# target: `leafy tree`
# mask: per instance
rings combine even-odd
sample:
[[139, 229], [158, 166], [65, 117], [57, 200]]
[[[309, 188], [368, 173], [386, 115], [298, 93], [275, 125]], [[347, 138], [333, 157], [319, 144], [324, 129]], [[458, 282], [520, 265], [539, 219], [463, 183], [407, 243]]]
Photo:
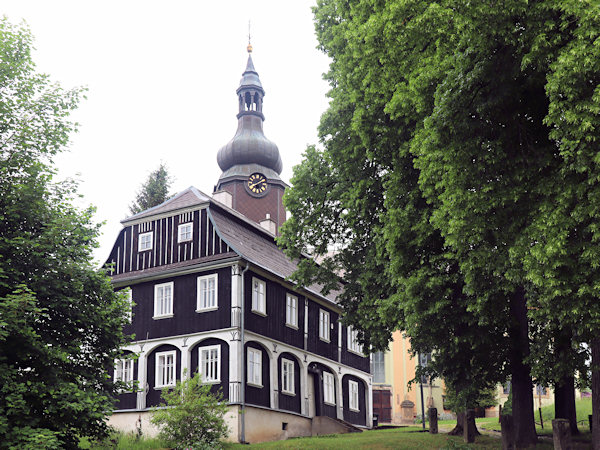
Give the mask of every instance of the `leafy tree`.
[[223, 417], [227, 410], [227, 405], [224, 401], [221, 393], [216, 395], [211, 392], [211, 385], [201, 383], [201, 373], [197, 372], [193, 377], [178, 381], [176, 385], [172, 390], [164, 389], [161, 394], [161, 399], [166, 407], [162, 409], [154, 409], [151, 419], [152, 423], [161, 427], [160, 437], [178, 448], [208, 449], [217, 447], [220, 440], [228, 436], [228, 428]]
[[544, 186], [547, 194], [528, 230], [532, 244], [524, 254], [528, 278], [542, 292], [531, 313], [541, 320], [549, 315], [562, 328], [571, 329], [572, 345], [576, 347], [588, 342], [592, 358], [593, 448], [600, 448], [600, 338], [600, 303], [598, 262], [600, 258], [598, 243], [599, 238], [600, 196], [598, 156], [600, 152], [598, 133], [600, 123], [600, 6], [597, 2], [567, 0], [562, 2], [544, 2], [543, 7], [554, 15], [553, 23], [546, 23], [545, 34], [529, 57], [534, 63], [540, 60], [549, 67], [544, 91], [549, 103], [545, 120], [560, 163], [551, 180]]
[[[322, 47], [332, 58], [331, 69], [327, 76], [332, 84], [330, 109], [322, 116], [320, 135], [325, 147], [323, 152], [309, 146], [302, 164], [294, 169], [291, 188], [284, 196], [285, 206], [295, 214], [284, 224], [280, 244], [293, 259], [309, 250], [324, 261], [319, 267], [308, 259], [303, 260], [294, 278], [305, 285], [317, 280], [328, 288], [335, 287], [336, 278], [332, 273], [343, 272], [345, 284], [340, 298], [345, 311], [345, 320], [362, 330], [362, 341], [377, 348], [386, 348], [392, 330], [402, 328], [411, 340], [411, 351], [425, 353], [435, 351], [436, 356], [426, 373], [455, 383], [456, 389], [478, 392], [503, 378], [502, 328], [480, 323], [468, 310], [474, 299], [463, 293], [464, 283], [456, 261], [439, 232], [430, 225], [432, 207], [425, 201], [418, 185], [418, 170], [414, 167], [407, 142], [415, 127], [423, 120], [423, 110], [412, 105], [409, 112], [400, 120], [391, 120], [385, 109], [395, 85], [391, 77], [412, 71], [412, 62], [396, 58], [397, 72], [380, 68], [379, 59], [387, 58], [364, 44], [363, 39], [378, 50], [390, 50], [381, 43], [381, 37], [390, 32], [395, 38], [393, 48], [427, 47], [427, 42], [437, 39], [422, 30], [435, 30], [440, 27], [416, 21], [407, 35], [388, 30], [390, 24], [404, 21], [395, 17], [385, 21], [373, 20], [372, 11], [360, 4], [349, 10], [333, 2], [321, 2], [317, 11], [317, 31]], [[428, 20], [442, 21], [445, 17], [424, 17]], [[329, 251], [333, 245], [337, 250], [333, 255]]]
[[114, 385], [107, 374], [124, 340], [122, 329], [125, 301], [114, 292], [106, 274], [95, 269], [92, 256], [98, 234], [98, 226], [92, 223], [92, 207], [82, 211], [71, 205], [77, 191], [73, 182], [53, 183], [52, 156], [64, 149], [75, 126], [68, 118], [80, 99], [81, 89], [66, 91], [51, 83], [46, 76], [35, 73], [30, 54], [32, 38], [26, 27], [12, 25], [5, 19], [0, 19], [0, 109], [2, 116], [0, 123], [0, 317], [0, 432], [3, 448], [34, 448], [42, 442], [49, 448], [75, 448], [80, 436], [101, 437], [107, 432], [105, 419], [113, 404]]
[[[583, 344], [598, 335], [597, 252], [597, 194], [598, 64], [598, 7], [590, 2], [504, 1], [501, 5], [469, 1], [353, 1], [321, 0], [315, 10], [317, 35], [322, 49], [331, 59], [329, 74], [331, 106], [320, 122], [323, 151], [309, 150], [302, 168], [297, 169], [284, 201], [294, 215], [284, 226], [280, 243], [293, 258], [310, 248], [320, 257], [334, 244], [343, 249], [319, 267], [305, 260], [295, 278], [304, 283], [332, 280], [332, 272], [343, 271], [347, 280], [342, 297], [347, 321], [363, 329], [363, 341], [381, 346], [389, 329], [398, 326], [406, 330], [415, 348], [436, 348], [441, 362], [462, 347], [481, 371], [491, 362], [495, 372], [512, 378], [513, 402], [518, 446], [535, 442], [531, 372], [571, 391], [569, 383], [585, 355]], [[457, 325], [449, 345], [434, 331], [427, 336], [425, 325], [445, 327], [436, 317]], [[470, 335], [460, 332], [475, 325], [482, 340], [469, 347]], [[456, 364], [455, 376], [468, 367]]]
[[169, 174], [167, 168], [164, 163], [161, 163], [157, 169], [150, 173], [147, 179], [138, 192], [134, 201], [129, 208], [131, 214], [135, 214], [158, 205], [164, 202], [170, 197], [169, 192], [172, 182], [172, 178]]

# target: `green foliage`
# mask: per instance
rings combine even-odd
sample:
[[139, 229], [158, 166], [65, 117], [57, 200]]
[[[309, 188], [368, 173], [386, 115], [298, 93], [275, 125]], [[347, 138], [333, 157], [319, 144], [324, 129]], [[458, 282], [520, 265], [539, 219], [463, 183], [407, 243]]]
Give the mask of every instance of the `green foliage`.
[[345, 274], [341, 301], [347, 322], [362, 330], [361, 339], [375, 348], [384, 348], [391, 329], [405, 329], [414, 351], [435, 352], [436, 358], [426, 372], [442, 376], [459, 392], [482, 380], [501, 381], [512, 373], [516, 417], [520, 443], [525, 445], [534, 441], [530, 366], [539, 382], [558, 384], [577, 370], [584, 373], [589, 341], [600, 331], [599, 280], [600, 146], [600, 5], [590, 1], [505, 1], [500, 5], [470, 1], [374, 0], [320, 0], [314, 11], [319, 46], [330, 58], [330, 107], [322, 118], [319, 131], [323, 149], [308, 148], [302, 165], [296, 168], [284, 201], [294, 215], [285, 223], [279, 242], [289, 256], [299, 258], [308, 250], [324, 262], [319, 266], [304, 259], [293, 279], [305, 285], [320, 281], [327, 289], [335, 287], [335, 273]]
[[115, 449], [132, 450], [155, 449], [169, 448], [169, 443], [158, 438], [141, 437], [133, 433], [124, 433], [115, 431], [108, 437], [100, 441], [91, 441], [88, 439], [81, 439], [79, 443], [79, 448], [83, 449], [102, 450], [111, 450]]
[[161, 204], [170, 197], [169, 192], [172, 182], [172, 178], [169, 174], [165, 164], [161, 163], [157, 169], [150, 173], [147, 179], [142, 185], [136, 196], [134, 201], [129, 208], [132, 215]]
[[112, 408], [114, 389], [112, 378], [107, 374], [124, 341], [122, 331], [125, 301], [114, 292], [106, 274], [95, 269], [92, 256], [99, 230], [92, 222], [93, 208], [80, 210], [71, 205], [77, 194], [74, 182], [53, 183], [52, 156], [64, 149], [76, 125], [67, 119], [82, 95], [81, 89], [66, 91], [50, 82], [46, 76], [35, 73], [30, 55], [32, 38], [27, 28], [12, 25], [5, 19], [0, 19], [0, 109], [2, 116], [0, 124], [0, 426], [3, 446], [9, 448], [37, 448], [42, 441], [47, 448], [70, 448], [76, 446], [78, 435], [101, 436], [107, 433], [105, 418]]
[[228, 436], [228, 428], [223, 417], [227, 410], [227, 405], [223, 401], [222, 394], [211, 394], [211, 384], [201, 384], [201, 374], [197, 373], [192, 377], [178, 382], [173, 390], [163, 389], [161, 396], [163, 408], [157, 408], [153, 410], [152, 423], [161, 427], [160, 437], [178, 448], [208, 449], [218, 447], [220, 439]]
[[449, 409], [455, 413], [464, 412], [468, 409], [473, 409], [478, 407], [485, 408], [497, 405], [496, 386], [492, 386], [486, 389], [476, 391], [469, 389], [462, 389], [461, 391], [457, 391], [450, 386], [446, 385], [445, 393], [446, 397], [444, 404]]

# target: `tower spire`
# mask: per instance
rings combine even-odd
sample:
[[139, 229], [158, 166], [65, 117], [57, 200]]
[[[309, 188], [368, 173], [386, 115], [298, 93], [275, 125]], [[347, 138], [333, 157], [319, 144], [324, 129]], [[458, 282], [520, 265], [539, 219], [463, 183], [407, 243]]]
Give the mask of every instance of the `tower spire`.
[[253, 64], [251, 53], [252, 48], [249, 43], [248, 50], [248, 59], [246, 68], [242, 75], [239, 86], [236, 91], [238, 98], [239, 110], [237, 115], [238, 121], [238, 128], [232, 140], [218, 151], [217, 158], [218, 164], [224, 172], [235, 166], [251, 164], [257, 164], [273, 171], [274, 176], [278, 176], [282, 170], [282, 162], [277, 145], [266, 138], [263, 132], [263, 99], [265, 93], [258, 74]]
[[[265, 95], [258, 73], [255, 68], [252, 59], [251, 33], [249, 23], [248, 42], [248, 61], [236, 92], [238, 99], [239, 110], [237, 115], [238, 123], [237, 129], [232, 139], [217, 152], [217, 161], [223, 172], [214, 188], [216, 193], [226, 192], [230, 194], [229, 206], [260, 225], [266, 224], [273, 233], [286, 220], [286, 214], [282, 199], [287, 184], [281, 180], [282, 162], [278, 147], [263, 134], [263, 99]], [[271, 229], [274, 222], [275, 228]]]
[[248, 43], [247, 50], [249, 54], [252, 53], [253, 48], [251, 44], [251, 35], [250, 31], [251, 23], [249, 19], [248, 26]]

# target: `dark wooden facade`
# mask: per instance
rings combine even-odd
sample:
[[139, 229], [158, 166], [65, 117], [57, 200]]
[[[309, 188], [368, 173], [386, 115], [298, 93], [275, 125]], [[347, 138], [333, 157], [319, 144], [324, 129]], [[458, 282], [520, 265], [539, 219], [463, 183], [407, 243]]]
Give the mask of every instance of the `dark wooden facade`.
[[[344, 420], [351, 423], [361, 425], [366, 425], [366, 416], [365, 393], [366, 387], [364, 383], [360, 378], [350, 375], [345, 375], [342, 379], [343, 410]], [[357, 412], [350, 409], [349, 381], [355, 381], [358, 385], [358, 395], [359, 409]]]
[[248, 348], [260, 350], [262, 355], [262, 363], [261, 367], [262, 371], [262, 386], [256, 386], [248, 383], [247, 377], [248, 371], [246, 370], [244, 374], [244, 382], [247, 384], [246, 389], [245, 400], [247, 404], [268, 407], [270, 407], [270, 386], [271, 382], [270, 377], [270, 361], [269, 354], [261, 344], [254, 341], [245, 343], [244, 356], [247, 361]]
[[[230, 267], [165, 278], [155, 281], [142, 282], [131, 286], [134, 304], [132, 324], [126, 326], [124, 331], [128, 334], [134, 334], [137, 339], [150, 339], [189, 334], [197, 332], [227, 328], [231, 327], [231, 270]], [[218, 290], [218, 309], [213, 311], [197, 312], [197, 277], [217, 273]], [[154, 288], [156, 284], [168, 283], [173, 281], [173, 317], [153, 319], [154, 311]]]
[[[160, 404], [160, 400], [162, 389], [155, 386], [156, 366], [155, 362], [157, 353], [169, 351], [176, 351], [176, 366], [179, 370], [181, 366], [181, 352], [176, 346], [165, 344], [154, 349], [148, 356], [147, 369], [147, 384], [148, 391], [146, 399], [146, 406], [157, 406]], [[177, 381], [181, 379], [180, 374], [180, 370], [175, 371]]]
[[[347, 347], [347, 328], [339, 326], [340, 308], [331, 301], [306, 291], [297, 291], [278, 273], [271, 272], [261, 265], [249, 261], [236, 245], [248, 245], [259, 254], [263, 252], [260, 246], [273, 241], [273, 237], [246, 225], [239, 216], [232, 216], [229, 234], [219, 228], [211, 212], [212, 206], [203, 205], [184, 213], [162, 214], [156, 220], [150, 216], [145, 220], [125, 225], [116, 242], [107, 263], [111, 266], [116, 289], [131, 288], [133, 304], [131, 323], [126, 325], [124, 331], [133, 336], [133, 341], [153, 348], [146, 355], [146, 386], [138, 386], [145, 393], [145, 407], [159, 406], [161, 390], [155, 386], [156, 354], [165, 351], [176, 351], [176, 379], [181, 379], [182, 352], [188, 352], [188, 369], [193, 373], [198, 370], [200, 347], [220, 345], [220, 382], [212, 384], [211, 391], [222, 393], [224, 399], [229, 400], [232, 377], [229, 372], [234, 332], [240, 324], [232, 322], [235, 312], [232, 303], [233, 264], [250, 265], [243, 278], [244, 321], [247, 334], [243, 357], [247, 362], [247, 349], [251, 347], [262, 351], [262, 387], [246, 383], [247, 370], [238, 376], [245, 384], [245, 404], [269, 408], [275, 404], [279, 410], [305, 415], [306, 385], [306, 374], [303, 378], [301, 359], [306, 363], [308, 354], [323, 358], [323, 363], [311, 363], [308, 370], [314, 381], [314, 411], [319, 414], [336, 418], [340, 413], [335, 406], [323, 402], [323, 371], [337, 375], [339, 364], [365, 373], [369, 373], [369, 358], [349, 351]], [[359, 382], [360, 412], [350, 411], [347, 405], [349, 379], [343, 378], [343, 384], [335, 386], [335, 401], [344, 400], [343, 418], [355, 424], [365, 425], [367, 420], [365, 382]], [[217, 274], [217, 309], [198, 312], [198, 277]], [[154, 317], [155, 285], [173, 282], [172, 317]], [[252, 281], [254, 277], [265, 283], [266, 315], [252, 311]], [[295, 393], [282, 393], [282, 358], [293, 362]], [[286, 325], [286, 294], [297, 297], [297, 326]], [[123, 411], [136, 409], [136, 392], [122, 392], [115, 409]], [[319, 337], [319, 310], [329, 312], [330, 334], [328, 342]], [[192, 222], [192, 239], [178, 244], [178, 225]], [[139, 234], [153, 232], [153, 248], [142, 252], [138, 251]], [[184, 336], [203, 337], [200, 341], [194, 338], [190, 347], [171, 345], [173, 339]], [[222, 219], [227, 212], [222, 206], [214, 205]], [[252, 233], [257, 235], [256, 240], [248, 244]], [[136, 361], [134, 369], [136, 375], [140, 366]]]
[[215, 394], [220, 392], [224, 400], [228, 400], [229, 392], [229, 347], [228, 343], [220, 339], [208, 338], [196, 344], [190, 349], [191, 353], [191, 373], [196, 373], [199, 369], [199, 351], [202, 347], [218, 345], [220, 346], [221, 357], [220, 364], [220, 383], [215, 383], [211, 385], [211, 392]]
[[[121, 231], [107, 261], [112, 266], [112, 274], [116, 275], [146, 270], [161, 266], [167, 266], [230, 252], [229, 247], [218, 235], [212, 222], [208, 219], [207, 208], [155, 219], [150, 218], [146, 221], [126, 226]], [[192, 237], [191, 241], [178, 242], [178, 226], [187, 223], [192, 223]], [[153, 237], [153, 244], [151, 249], [139, 252], [139, 235], [150, 232]]]

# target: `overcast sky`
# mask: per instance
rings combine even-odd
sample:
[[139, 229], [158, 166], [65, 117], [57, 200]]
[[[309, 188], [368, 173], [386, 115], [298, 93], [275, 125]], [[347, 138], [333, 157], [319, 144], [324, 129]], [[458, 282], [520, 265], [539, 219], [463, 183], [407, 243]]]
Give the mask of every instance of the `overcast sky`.
[[87, 86], [87, 96], [74, 116], [81, 129], [72, 137], [71, 149], [56, 160], [61, 176], [79, 179], [84, 202], [97, 207], [96, 220], [106, 222], [95, 259], [102, 263], [107, 258], [138, 187], [163, 160], [174, 177], [173, 194], [193, 185], [210, 195], [221, 171], [216, 162], [217, 151], [233, 137], [237, 124], [237, 101], [235, 92], [247, 61], [248, 23], [250, 19], [254, 63], [266, 93], [263, 110], [265, 117], [264, 134], [278, 145], [284, 165], [282, 177], [287, 183], [307, 144], [316, 144], [318, 122], [328, 103], [326, 95], [328, 87], [321, 75], [328, 70], [328, 58], [317, 49], [311, 7], [315, 1], [207, 1], [177, 0], [163, 1], [1, 0], [0, 11], [15, 24], [25, 19], [35, 38], [34, 60], [40, 72], [47, 73], [64, 87]]

